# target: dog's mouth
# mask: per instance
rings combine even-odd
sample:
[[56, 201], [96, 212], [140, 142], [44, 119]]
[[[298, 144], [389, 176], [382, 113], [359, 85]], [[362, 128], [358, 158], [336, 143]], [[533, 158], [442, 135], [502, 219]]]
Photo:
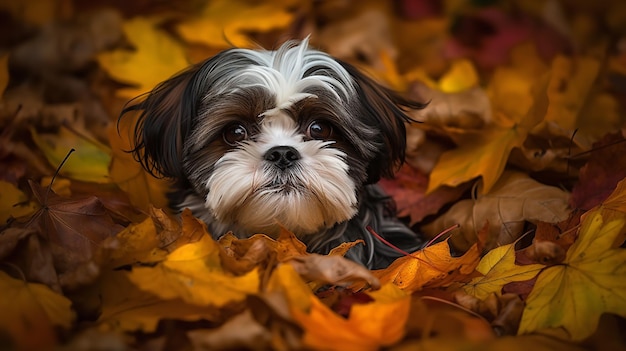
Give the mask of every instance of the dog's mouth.
[[281, 193], [306, 192], [306, 187], [299, 180], [291, 179], [275, 178], [270, 182], [266, 184], [263, 188], [265, 190], [269, 190], [277, 193]]

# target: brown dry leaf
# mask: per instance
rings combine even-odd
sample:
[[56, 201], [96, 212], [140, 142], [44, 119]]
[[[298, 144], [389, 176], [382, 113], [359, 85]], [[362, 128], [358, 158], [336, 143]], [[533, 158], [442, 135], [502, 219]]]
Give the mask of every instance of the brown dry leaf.
[[365, 281], [373, 289], [380, 289], [380, 282], [371, 272], [363, 266], [353, 261], [347, 259], [341, 256], [333, 255], [308, 254], [304, 256], [295, 257], [288, 261], [302, 277], [310, 281], [317, 281], [322, 283], [343, 286]]
[[31, 221], [37, 225], [42, 236], [63, 250], [65, 254], [71, 256], [67, 261], [76, 263], [89, 260], [100, 243], [115, 234], [123, 228], [115, 223], [100, 200], [94, 196], [86, 198], [64, 198], [57, 195], [50, 189], [45, 189], [30, 181], [31, 188], [35, 197], [42, 207], [33, 216]]
[[588, 210], [601, 203], [612, 193], [617, 183], [626, 177], [626, 140], [621, 134], [617, 133], [606, 134], [599, 142], [593, 144], [593, 150], [587, 163], [580, 170], [578, 182], [573, 188], [570, 203], [573, 208], [577, 208]]
[[1, 342], [5, 345], [11, 345], [22, 350], [39, 350], [52, 349], [57, 342], [57, 336], [54, 328], [57, 326], [66, 329], [71, 327], [75, 316], [71, 306], [71, 301], [65, 297], [53, 291], [45, 285], [25, 282], [11, 277], [0, 270], [0, 290], [3, 296], [0, 300], [0, 309], [2, 313], [0, 317], [0, 329], [2, 333]]
[[402, 257], [393, 262], [390, 266], [385, 269], [373, 271], [374, 275], [379, 278], [382, 284], [391, 282], [400, 288], [409, 292], [414, 292], [420, 290], [425, 286], [436, 287], [449, 285], [452, 281], [461, 279], [473, 272], [479, 261], [479, 254], [477, 245], [472, 246], [462, 257], [452, 257], [450, 253], [450, 248], [447, 240], [422, 249], [409, 256]]
[[128, 272], [122, 271], [108, 271], [103, 274], [99, 282], [100, 293], [102, 301], [102, 312], [97, 321], [101, 330], [127, 331], [142, 331], [148, 333], [154, 332], [161, 320], [172, 319], [187, 321], [207, 320], [214, 321], [220, 320], [222, 313], [213, 306], [200, 306], [186, 303], [180, 299], [163, 299], [150, 293], [140, 289], [130, 281]]
[[[269, 330], [263, 325], [256, 320], [250, 310], [247, 310], [235, 316], [217, 328], [207, 329], [195, 329], [186, 333], [189, 338], [194, 350], [233, 350], [237, 349], [254, 350], [261, 350], [270, 349], [273, 337]], [[241, 332], [245, 330], [245, 333]]]
[[500, 245], [505, 245], [513, 242], [522, 234], [525, 222], [540, 222], [557, 223], [568, 218], [570, 211], [568, 204], [569, 193], [558, 188], [542, 184], [534, 180], [524, 173], [510, 171], [506, 171], [490, 192], [480, 195], [474, 200], [463, 200], [456, 203], [444, 214], [422, 228], [429, 236], [433, 236], [456, 224], [461, 224], [460, 230], [451, 232], [450, 241], [452, 246], [460, 250], [467, 250], [477, 239], [477, 233], [485, 223], [489, 222], [489, 229], [487, 249]]
[[426, 123], [425, 128], [444, 128], [444, 130], [454, 128], [475, 130], [483, 128], [491, 122], [492, 118], [492, 113], [491, 106], [488, 95], [482, 88], [476, 87], [461, 91], [455, 92], [446, 92], [434, 89], [429, 87], [425, 84], [418, 82], [414, 82], [409, 89], [409, 95], [419, 101], [431, 101], [426, 109], [418, 111], [414, 111], [412, 114], [415, 119]]

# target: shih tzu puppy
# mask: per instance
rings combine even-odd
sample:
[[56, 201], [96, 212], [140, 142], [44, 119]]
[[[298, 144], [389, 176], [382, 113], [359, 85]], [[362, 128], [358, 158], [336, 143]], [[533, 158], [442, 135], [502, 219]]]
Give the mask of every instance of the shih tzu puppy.
[[422, 243], [420, 237], [395, 218], [389, 209], [389, 201], [375, 184], [381, 176], [390, 176], [404, 159], [405, 143], [405, 123], [412, 122], [403, 109], [421, 109], [425, 104], [410, 101], [379, 85], [348, 64], [308, 47], [308, 40], [287, 42], [275, 51], [229, 49], [193, 66], [162, 83], [145, 96], [131, 102], [122, 113], [140, 111], [135, 133], [134, 155], [150, 173], [177, 180], [170, 198], [172, 208], [180, 210], [187, 207], [199, 218], [205, 221], [215, 239], [230, 231], [240, 238], [258, 233], [275, 236], [282, 226], [296, 234], [312, 252], [325, 253], [341, 243], [361, 239], [366, 243], [352, 248], [346, 256], [371, 268], [385, 267], [400, 254], [371, 234], [365, 227], [370, 227], [388, 241], [408, 252], [418, 249]]

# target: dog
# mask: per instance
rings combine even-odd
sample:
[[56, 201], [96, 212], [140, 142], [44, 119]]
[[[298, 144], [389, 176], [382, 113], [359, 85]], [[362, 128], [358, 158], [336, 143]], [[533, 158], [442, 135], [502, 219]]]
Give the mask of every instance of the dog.
[[301, 41], [289, 41], [273, 51], [232, 48], [192, 66], [156, 86], [151, 92], [130, 101], [123, 109], [120, 118], [132, 111], [139, 113], [134, 132], [134, 156], [151, 175], [175, 179], [169, 205], [176, 210], [189, 209], [206, 224], [215, 239], [230, 231], [243, 239], [259, 232], [275, 237], [283, 227], [294, 233], [311, 252], [324, 253], [344, 242], [363, 240], [365, 244], [352, 247], [346, 256], [372, 269], [384, 267], [402, 254], [370, 233], [369, 227], [402, 250], [411, 252], [420, 248], [424, 240], [395, 218], [391, 201], [376, 184], [380, 177], [390, 177], [404, 160], [406, 139], [405, 123], [416, 122], [407, 115], [407, 109], [423, 109], [427, 104], [410, 100], [380, 85], [351, 65], [309, 47], [308, 38]]

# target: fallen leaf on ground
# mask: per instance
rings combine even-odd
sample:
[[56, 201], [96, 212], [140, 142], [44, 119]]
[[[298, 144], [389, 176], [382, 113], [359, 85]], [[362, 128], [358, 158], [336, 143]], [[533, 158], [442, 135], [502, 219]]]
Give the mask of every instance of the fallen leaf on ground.
[[245, 32], [264, 32], [287, 27], [293, 19], [293, 15], [288, 9], [294, 2], [281, 0], [282, 4], [252, 4], [239, 0], [234, 1], [224, 0], [218, 0], [207, 3], [197, 16], [184, 20], [176, 26], [177, 32], [188, 42], [200, 43], [221, 48], [236, 47], [251, 47], [252, 43]]
[[462, 287], [465, 292], [482, 300], [486, 299], [490, 294], [494, 293], [500, 295], [503, 286], [508, 283], [515, 281], [522, 281], [529, 280], [536, 276], [546, 266], [538, 264], [534, 264], [521, 266], [515, 264], [515, 244], [508, 244], [491, 250], [483, 257], [476, 268], [483, 276], [474, 278]]
[[100, 243], [115, 234], [123, 228], [114, 222], [112, 218], [100, 200], [94, 196], [83, 198], [65, 198], [57, 195], [48, 188], [42, 188], [31, 181], [30, 185], [34, 195], [41, 207], [32, 217], [29, 223], [35, 223], [41, 234], [45, 238], [52, 244], [60, 247], [63, 251], [64, 260], [75, 264], [89, 260]]
[[179, 298], [188, 303], [203, 306], [211, 305], [218, 306], [223, 306], [230, 302], [242, 301], [246, 295], [258, 292], [259, 286], [259, 278], [257, 270], [253, 270], [241, 276], [235, 276], [224, 272], [220, 260], [218, 244], [207, 233], [199, 241], [181, 246], [167, 256], [165, 260], [152, 267], [134, 267], [129, 275], [129, 279], [140, 288], [164, 299], [174, 299]]
[[425, 286], [435, 287], [444, 285], [461, 276], [467, 275], [473, 272], [479, 261], [479, 254], [476, 244], [461, 257], [452, 257], [450, 253], [450, 248], [447, 240], [425, 248], [414, 253], [409, 256], [402, 257], [393, 262], [389, 267], [381, 270], [373, 271], [373, 274], [380, 279], [381, 284], [391, 282], [400, 288], [409, 292], [414, 292], [419, 290]]
[[136, 17], [123, 23], [123, 27], [126, 37], [135, 48], [135, 52], [124, 49], [117, 49], [113, 51], [100, 53], [97, 58], [100, 65], [112, 78], [120, 82], [133, 86], [117, 90], [118, 96], [126, 98], [132, 98], [149, 91], [159, 83], [188, 66], [188, 62], [181, 44], [166, 32], [158, 27], [162, 19], [156, 18]]
[[213, 306], [200, 306], [187, 303], [180, 298], [164, 299], [139, 288], [130, 280], [128, 271], [106, 271], [99, 281], [102, 310], [97, 322], [101, 330], [154, 332], [161, 320], [172, 319], [187, 321], [194, 321], [203, 320], [216, 321], [221, 320], [222, 313]]
[[[582, 340], [591, 335], [596, 328], [601, 314], [607, 312], [626, 317], [626, 250], [616, 247], [615, 240], [622, 232], [626, 219], [626, 215], [615, 216], [601, 207], [587, 213], [582, 221], [579, 237], [569, 249], [563, 264], [549, 267], [541, 272], [528, 298], [518, 334], [524, 334], [548, 328], [564, 328], [567, 332], [568, 338], [577, 341]], [[609, 221], [604, 217], [614, 217]]]
[[486, 249], [514, 242], [523, 233], [525, 222], [534, 222], [541, 221], [551, 223], [556, 223], [568, 218], [570, 210], [568, 206], [569, 193], [560, 189], [537, 182], [524, 173], [507, 170], [489, 193], [479, 194], [475, 200], [462, 200], [457, 202], [444, 214], [431, 223], [421, 229], [430, 236], [434, 236], [446, 229], [456, 224], [460, 224], [460, 229], [451, 232], [450, 241], [454, 249], [465, 250], [477, 241], [477, 233], [484, 224], [488, 222], [489, 230], [487, 238]]
[[289, 262], [301, 276], [308, 280], [321, 282], [327, 284], [343, 286], [365, 281], [372, 289], [376, 289], [380, 288], [380, 283], [376, 277], [366, 268], [360, 264], [337, 255], [330, 255], [308, 254], [308, 255], [292, 258]]
[[426, 195], [426, 191], [428, 184], [428, 177], [423, 173], [405, 163], [395, 175], [393, 179], [381, 179], [378, 184], [384, 189], [386, 193], [393, 197], [398, 211], [397, 216], [402, 217], [409, 216], [411, 226], [423, 220], [426, 216], [435, 214], [446, 204], [458, 199], [466, 189], [462, 186], [453, 188], [443, 186]]
[[111, 182], [110, 181], [108, 168], [111, 160], [110, 149], [95, 140], [95, 138], [77, 134], [62, 125], [57, 134], [45, 134], [37, 132], [33, 127], [31, 134], [36, 144], [44, 153], [50, 164], [54, 167], [58, 167], [71, 150], [74, 149], [67, 160], [59, 170], [59, 174], [69, 178], [88, 182], [105, 183]]
[[310, 299], [311, 308], [309, 313], [304, 313], [298, 310], [294, 311], [294, 318], [304, 327], [304, 344], [315, 349], [338, 350], [377, 350], [382, 347], [392, 345], [401, 339], [405, 332], [405, 325], [409, 315], [411, 300], [409, 295], [404, 293], [392, 284], [386, 284], [378, 291], [372, 294], [374, 301], [369, 303], [353, 305], [348, 319], [338, 315], [312, 295]]
[[[45, 285], [36, 283], [29, 283], [13, 278], [0, 270], [0, 287], [3, 297], [0, 301], [0, 309], [2, 313], [0, 317], [0, 328], [3, 332], [3, 342], [9, 342], [20, 349], [27, 350], [35, 350], [52, 349], [58, 341], [54, 328], [58, 326], [67, 329], [71, 328], [75, 316], [71, 306], [71, 301], [65, 297], [53, 291]], [[7, 336], [9, 340], [4, 339]]]

